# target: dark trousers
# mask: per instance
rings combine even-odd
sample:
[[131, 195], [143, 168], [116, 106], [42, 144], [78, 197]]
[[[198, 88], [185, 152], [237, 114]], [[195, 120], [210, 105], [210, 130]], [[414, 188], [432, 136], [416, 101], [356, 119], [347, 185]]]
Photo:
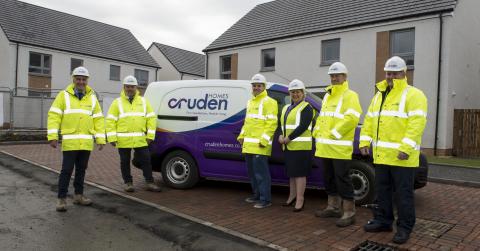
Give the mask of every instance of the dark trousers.
[[147, 183], [154, 182], [152, 174], [151, 158], [148, 147], [144, 146], [146, 147], [132, 148], [118, 148], [119, 156], [120, 154], [121, 170], [122, 176], [125, 183], [129, 183], [132, 182], [132, 179], [130, 167], [131, 155], [132, 149], [134, 150], [134, 155], [133, 160], [135, 165], [143, 170], [143, 175]]
[[66, 198], [67, 196], [69, 184], [74, 168], [75, 168], [74, 186], [75, 194], [83, 194], [85, 173], [88, 165], [89, 155], [90, 157], [90, 151], [82, 150], [76, 151], [63, 151], [62, 169], [61, 170], [58, 183], [58, 198]]
[[350, 175], [350, 165], [349, 167], [350, 160], [335, 159], [325, 158], [319, 158], [323, 161], [324, 175], [325, 187], [327, 194], [331, 196], [335, 196], [339, 195], [342, 199], [351, 201], [354, 200], [354, 196], [353, 187]]
[[251, 154], [246, 154], [245, 157], [249, 176], [254, 196], [258, 200], [263, 203], [271, 203], [271, 178], [269, 169], [268, 164], [268, 156], [263, 155]]
[[398, 214], [397, 225], [397, 229], [402, 229], [410, 234], [415, 224], [414, 187], [415, 168], [411, 168], [385, 165], [375, 165], [375, 177], [376, 201], [379, 207], [375, 215], [375, 220], [382, 224], [390, 225], [394, 222], [393, 203], [394, 194], [395, 196]]

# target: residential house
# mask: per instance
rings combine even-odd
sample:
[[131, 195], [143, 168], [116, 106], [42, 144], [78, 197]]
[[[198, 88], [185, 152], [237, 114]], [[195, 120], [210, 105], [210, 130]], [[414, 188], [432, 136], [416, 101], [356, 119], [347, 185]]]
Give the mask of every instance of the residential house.
[[158, 43], [151, 43], [153, 44], [147, 49], [150, 54], [162, 68], [159, 71], [159, 76], [158, 80], [166, 81], [167, 80], [187, 80], [204, 79], [205, 73], [205, 55]]

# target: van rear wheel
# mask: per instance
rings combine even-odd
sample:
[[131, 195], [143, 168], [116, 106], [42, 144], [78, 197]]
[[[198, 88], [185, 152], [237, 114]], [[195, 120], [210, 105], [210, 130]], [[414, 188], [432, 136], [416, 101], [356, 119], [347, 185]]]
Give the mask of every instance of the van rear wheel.
[[373, 167], [369, 164], [363, 161], [359, 160], [352, 160], [351, 164], [350, 175], [353, 184], [354, 192], [354, 197], [357, 205], [361, 205], [371, 203], [374, 199], [375, 194], [374, 187], [374, 179], [375, 179]]
[[193, 187], [199, 180], [198, 169], [196, 164], [193, 158], [187, 153], [183, 151], [174, 151], [170, 153], [163, 159], [161, 167], [162, 176], [163, 180], [168, 186], [179, 189], [185, 189]]

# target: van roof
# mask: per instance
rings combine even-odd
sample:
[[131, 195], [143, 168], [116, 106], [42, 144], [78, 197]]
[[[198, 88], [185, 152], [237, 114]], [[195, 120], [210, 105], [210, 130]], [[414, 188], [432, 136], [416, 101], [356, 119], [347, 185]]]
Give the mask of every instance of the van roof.
[[[230, 87], [250, 87], [250, 81], [246, 80], [234, 80], [208, 79], [206, 80], [185, 80], [167, 81], [163, 81], [153, 82], [148, 85], [147, 89], [153, 89], [169, 87], [176, 86], [174, 87], [185, 86], [200, 86], [223, 87], [227, 86]], [[273, 85], [288, 86], [280, 83], [276, 83], [268, 82], [266, 88], [269, 89]]]

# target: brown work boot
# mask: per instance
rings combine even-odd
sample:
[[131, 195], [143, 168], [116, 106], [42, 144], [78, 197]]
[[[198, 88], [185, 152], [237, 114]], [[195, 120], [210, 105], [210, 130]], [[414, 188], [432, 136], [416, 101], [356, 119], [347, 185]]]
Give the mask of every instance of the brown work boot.
[[147, 182], [147, 186], [146, 189], [147, 191], [156, 192], [161, 192], [161, 188], [158, 186], [153, 182]]
[[343, 200], [343, 214], [341, 218], [336, 221], [336, 226], [339, 227], [346, 227], [351, 225], [355, 223], [355, 204], [354, 200], [348, 201], [350, 200]]
[[67, 211], [66, 205], [67, 207], [66, 199], [64, 198], [60, 198], [57, 200], [56, 211], [60, 212], [64, 212]]
[[74, 197], [73, 204], [85, 206], [88, 206], [92, 204], [92, 201], [83, 195], [81, 194], [75, 194]]
[[339, 196], [330, 196], [329, 194], [328, 199], [328, 203], [327, 207], [323, 210], [318, 210], [314, 213], [316, 217], [325, 218], [331, 218], [329, 217], [336, 218], [340, 218], [342, 215], [340, 208], [340, 206], [341, 200]]
[[133, 188], [133, 183], [131, 182], [127, 182], [125, 185], [124, 190], [125, 192], [129, 192], [130, 193], [135, 191], [134, 186]]

